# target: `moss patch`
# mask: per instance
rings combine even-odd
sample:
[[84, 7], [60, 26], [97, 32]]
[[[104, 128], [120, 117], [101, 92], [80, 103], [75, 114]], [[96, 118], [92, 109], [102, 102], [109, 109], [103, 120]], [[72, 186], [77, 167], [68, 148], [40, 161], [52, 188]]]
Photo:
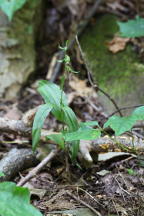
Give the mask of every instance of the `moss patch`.
[[81, 39], [81, 44], [84, 52], [88, 61], [89, 65], [92, 70], [94, 78], [99, 85], [112, 96], [122, 102], [122, 98], [126, 98], [126, 94], [127, 95], [131, 94], [136, 86], [140, 81], [143, 76], [144, 78], [144, 66], [139, 61], [138, 57], [132, 49], [132, 45], [128, 45], [125, 50], [114, 54], [109, 51], [107, 47], [107, 42], [111, 40], [116, 32], [118, 32], [118, 27], [116, 21], [116, 17], [112, 15], [105, 15], [97, 18], [96, 22], [87, 28]]

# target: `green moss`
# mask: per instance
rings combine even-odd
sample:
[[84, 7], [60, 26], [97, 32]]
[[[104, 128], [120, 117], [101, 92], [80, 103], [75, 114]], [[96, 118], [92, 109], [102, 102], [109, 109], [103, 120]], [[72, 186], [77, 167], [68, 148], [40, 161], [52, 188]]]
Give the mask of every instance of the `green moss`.
[[96, 23], [87, 28], [83, 35], [81, 39], [81, 44], [89, 65], [92, 70], [94, 77], [96, 81], [105, 91], [109, 92], [111, 96], [116, 97], [121, 97], [130, 92], [133, 88], [135, 84], [135, 79], [142, 74], [142, 71], [144, 71], [144, 65], [140, 64], [136, 53], [132, 50], [132, 46], [130, 45], [127, 46], [124, 51], [118, 52], [116, 55], [110, 52], [107, 47], [107, 42], [113, 39], [115, 33], [118, 32], [118, 27], [116, 21], [116, 17], [112, 15], [105, 15], [97, 18]]

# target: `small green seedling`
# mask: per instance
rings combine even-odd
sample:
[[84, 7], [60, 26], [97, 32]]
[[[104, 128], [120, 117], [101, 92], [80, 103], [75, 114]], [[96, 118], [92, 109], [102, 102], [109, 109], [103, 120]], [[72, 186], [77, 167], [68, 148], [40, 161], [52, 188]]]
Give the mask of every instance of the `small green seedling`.
[[134, 176], [138, 174], [132, 169], [127, 169], [127, 171], [129, 175], [133, 175]]
[[[38, 110], [35, 116], [33, 124], [32, 135], [33, 138], [32, 145], [33, 150], [36, 150], [38, 144], [40, 139], [41, 134], [41, 130], [43, 126], [45, 120], [49, 113], [51, 112], [56, 119], [60, 121], [64, 124], [64, 127], [62, 131], [61, 130], [59, 134], [52, 134], [48, 136], [47, 135], [47, 139], [50, 139], [54, 141], [63, 149], [69, 149], [71, 153], [72, 159], [75, 159], [77, 155], [79, 148], [79, 140], [82, 139], [95, 139], [100, 136], [101, 132], [97, 129], [93, 129], [92, 127], [86, 125], [86, 123], [80, 125], [75, 114], [71, 108], [68, 105], [67, 99], [63, 89], [66, 77], [63, 77], [63, 78], [61, 82], [61, 88], [57, 85], [49, 81], [47, 81], [43, 80], [39, 82], [38, 92], [40, 93], [43, 98], [45, 102], [45, 104], [41, 105]], [[64, 65], [66, 74], [70, 72], [74, 72], [70, 64], [70, 58], [67, 54], [67, 42], [65, 47], [60, 47], [65, 53], [64, 52], [64, 57], [61, 61]], [[98, 124], [96, 121], [91, 123], [89, 121], [88, 124], [93, 126]]]
[[64, 51], [64, 58], [62, 60], [58, 60], [58, 62], [63, 63], [65, 68], [65, 72], [68, 73], [79, 73], [76, 71], [74, 71], [71, 65], [71, 59], [69, 55], [67, 54], [68, 46], [68, 41], [66, 41], [66, 45], [63, 47], [59, 46], [60, 49]]
[[[79, 148], [79, 144], [80, 140], [93, 140], [98, 138], [101, 136], [101, 132], [107, 127], [111, 127], [114, 131], [116, 136], [118, 136], [132, 129], [133, 125], [139, 120], [144, 120], [144, 105], [134, 110], [131, 115], [124, 117], [114, 116], [110, 117], [104, 125], [104, 129], [99, 126], [97, 121], [79, 122], [75, 114], [72, 109], [68, 105], [67, 98], [63, 90], [66, 77], [63, 77], [61, 83], [61, 88], [57, 85], [49, 81], [42, 80], [39, 83], [38, 91], [44, 99], [45, 103], [39, 107], [34, 119], [32, 131], [32, 138], [33, 136], [32, 147], [35, 151], [40, 140], [41, 132], [44, 122], [46, 118], [49, 114], [51, 112], [56, 119], [62, 122], [64, 126], [62, 130], [57, 134], [52, 134], [46, 137], [46, 138], [54, 141], [58, 144], [60, 148], [70, 151], [72, 159], [76, 158]], [[67, 42], [65, 47], [60, 47], [61, 50], [63, 50], [65, 54], [63, 59], [60, 61], [64, 64], [66, 73], [72, 72], [72, 68], [69, 70], [67, 66], [71, 67], [70, 64], [70, 58], [67, 54]], [[95, 126], [97, 127], [96, 129], [92, 128]]]

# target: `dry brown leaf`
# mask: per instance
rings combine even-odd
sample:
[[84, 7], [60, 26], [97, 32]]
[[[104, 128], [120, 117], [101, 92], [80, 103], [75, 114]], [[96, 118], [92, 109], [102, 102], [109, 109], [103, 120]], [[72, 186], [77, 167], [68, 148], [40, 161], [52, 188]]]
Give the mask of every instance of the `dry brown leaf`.
[[5, 117], [12, 120], [19, 120], [21, 118], [22, 114], [20, 110], [15, 106], [13, 106], [13, 108], [12, 106], [4, 116]]
[[123, 38], [116, 36], [111, 40], [111, 41], [107, 43], [108, 48], [112, 53], [116, 53], [120, 51], [125, 49], [126, 45], [130, 40], [130, 38]]
[[85, 97], [92, 96], [96, 96], [96, 94], [94, 90], [92, 88], [88, 87], [87, 86], [86, 82], [85, 80], [81, 80], [74, 76], [73, 76], [69, 83], [70, 87], [74, 90], [76, 91], [76, 95], [78, 96]]

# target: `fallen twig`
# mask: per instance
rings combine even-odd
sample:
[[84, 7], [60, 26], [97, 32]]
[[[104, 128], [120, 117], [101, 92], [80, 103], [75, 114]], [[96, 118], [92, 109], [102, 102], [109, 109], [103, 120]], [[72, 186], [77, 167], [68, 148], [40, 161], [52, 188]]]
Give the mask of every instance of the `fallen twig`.
[[30, 135], [31, 131], [31, 127], [30, 129], [27, 125], [26, 126], [22, 120], [10, 120], [6, 118], [0, 118], [0, 131], [4, 132], [11, 133], [19, 135], [26, 136], [26, 137]]
[[57, 148], [56, 150], [52, 150], [47, 157], [46, 157], [32, 170], [23, 178], [19, 181], [17, 185], [20, 186], [22, 186], [37, 174], [44, 166], [56, 156], [59, 151]]
[[79, 187], [75, 188], [78, 190], [84, 191], [83, 192], [86, 194], [99, 205], [103, 208], [105, 207], [95, 198], [89, 193], [85, 190]]
[[[32, 129], [29, 125], [31, 124], [29, 120], [29, 122], [25, 120], [26, 121], [20, 120], [10, 120], [6, 118], [0, 118], [0, 131], [13, 134], [19, 135], [24, 137], [28, 137], [31, 138], [32, 136]], [[53, 133], [57, 133], [55, 132], [49, 132], [48, 130], [42, 129], [41, 134], [41, 139], [39, 139], [43, 142], [47, 142], [48, 144], [48, 140], [46, 140], [45, 136]], [[53, 141], [49, 142], [52, 143], [53, 143]]]
[[[129, 136], [129, 137], [125, 138], [122, 136], [120, 137], [116, 137], [116, 139], [114, 140], [107, 137], [102, 137], [99, 139], [92, 141], [87, 141], [81, 140], [80, 143], [80, 152], [83, 158], [88, 161], [91, 162], [93, 161], [90, 155], [90, 150], [94, 151], [98, 153], [102, 151], [104, 151], [109, 148], [110, 149], [114, 149], [116, 143], [119, 143], [127, 147], [134, 147], [139, 150], [140, 148], [140, 150], [144, 149], [144, 144], [142, 139], [137, 139], [133, 137], [133, 138]], [[31, 134], [32, 128], [28, 127], [24, 124], [22, 120], [7, 120], [9, 119], [0, 118], [0, 130], [5, 132], [17, 134], [22, 136], [31, 138]], [[41, 137], [40, 141], [49, 143], [50, 142], [45, 138], [47, 134], [56, 133], [58, 132], [49, 132], [48, 130], [44, 130], [42, 129]], [[50, 141], [51, 144], [57, 144], [52, 141]], [[108, 146], [107, 148], [103, 148], [103, 146]], [[1, 124], [2, 121], [3, 124]], [[139, 137], [142, 138], [144, 137]], [[22, 128], [21, 126], [22, 124]]]
[[115, 107], [117, 111], [120, 115], [121, 116], [123, 116], [117, 104], [113, 98], [106, 92], [98, 86], [97, 85], [93, 83], [92, 78], [92, 74], [88, 65], [85, 58], [80, 44], [77, 35], [76, 37], [76, 42], [78, 46], [79, 50], [81, 54], [81, 56], [83, 60], [83, 62], [85, 66], [86, 72], [87, 70], [88, 79], [90, 83], [93, 88], [100, 91], [101, 92], [112, 102]]
[[[144, 106], [143, 104], [141, 105], [137, 105], [131, 106], [120, 108], [119, 109], [120, 111], [130, 109], [136, 108], [142, 106]], [[113, 112], [108, 116], [108, 118], [117, 113], [119, 111], [117, 110]]]
[[74, 195], [72, 194], [68, 191], [66, 191], [67, 194], [78, 202], [87, 207], [88, 208], [98, 216], [103, 216], [100, 214], [101, 213], [96, 210], [91, 206], [82, 200], [78, 198]]

